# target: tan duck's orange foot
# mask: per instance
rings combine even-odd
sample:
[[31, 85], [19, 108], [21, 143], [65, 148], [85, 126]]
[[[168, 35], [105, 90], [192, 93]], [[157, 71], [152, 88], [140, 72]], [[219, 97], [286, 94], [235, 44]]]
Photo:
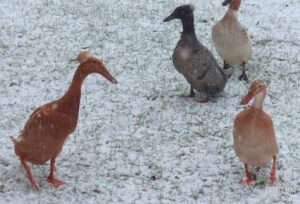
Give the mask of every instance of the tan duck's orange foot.
[[241, 184], [245, 184], [249, 185], [250, 184], [254, 181], [252, 177], [250, 176], [242, 179], [241, 179], [239, 183]]
[[59, 180], [54, 178], [53, 176], [49, 175], [47, 179], [48, 182], [56, 188], [57, 188], [65, 184], [63, 181]]
[[241, 179], [240, 182], [241, 184], [245, 184], [249, 185], [250, 184], [254, 181], [251, 175], [248, 170], [248, 166], [245, 162], [244, 165], [246, 178], [245, 179]]
[[26, 162], [25, 158], [24, 157], [20, 157], [21, 164], [22, 164], [26, 172], [28, 178], [31, 184], [32, 188], [38, 190], [38, 186], [33, 177], [30, 169]]

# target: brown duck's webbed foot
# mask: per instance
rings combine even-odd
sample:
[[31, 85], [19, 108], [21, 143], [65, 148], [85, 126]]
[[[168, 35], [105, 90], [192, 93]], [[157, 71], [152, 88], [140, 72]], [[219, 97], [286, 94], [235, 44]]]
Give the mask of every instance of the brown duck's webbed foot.
[[223, 69], [226, 70], [230, 68], [231, 67], [230, 64], [228, 64], [224, 59], [223, 63], [224, 61]]
[[245, 72], [245, 62], [243, 62], [242, 65], [242, 74], [237, 78], [240, 80], [246, 80], [244, 81], [248, 82], [248, 78]]
[[191, 98], [195, 96], [195, 93], [193, 87], [191, 86], [190, 90], [190, 94], [185, 96], [186, 97], [187, 97]]
[[55, 187], [57, 188], [62, 185], [65, 184], [64, 182], [55, 178], [54, 177], [55, 161], [55, 159], [51, 159], [50, 166], [50, 173], [47, 179], [47, 181]]
[[270, 177], [269, 179], [271, 184], [273, 184], [276, 180], [276, 155], [274, 155], [273, 158], [273, 163], [271, 172]]
[[25, 158], [24, 157], [20, 157], [21, 164], [22, 164], [26, 172], [28, 178], [31, 184], [32, 188], [37, 190], [38, 188], [38, 186], [33, 177], [30, 169], [26, 162]]
[[248, 184], [248, 185], [252, 183], [254, 181], [251, 175], [248, 170], [248, 166], [245, 162], [244, 165], [246, 178], [245, 179], [241, 179], [240, 183], [243, 184]]

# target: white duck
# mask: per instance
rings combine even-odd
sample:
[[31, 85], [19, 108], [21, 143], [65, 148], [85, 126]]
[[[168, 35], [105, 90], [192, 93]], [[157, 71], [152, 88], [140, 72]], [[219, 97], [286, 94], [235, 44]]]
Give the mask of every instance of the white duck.
[[245, 65], [247, 61], [251, 58], [252, 50], [251, 40], [250, 39], [245, 28], [242, 27], [238, 20], [237, 14], [242, 0], [225, 0], [222, 5], [225, 6], [229, 4], [228, 10], [222, 19], [216, 23], [212, 30], [212, 37], [216, 50], [221, 58], [224, 60], [224, 69], [226, 69], [231, 65], [242, 65], [242, 73], [239, 77], [240, 80], [244, 80], [249, 81], [245, 72]]

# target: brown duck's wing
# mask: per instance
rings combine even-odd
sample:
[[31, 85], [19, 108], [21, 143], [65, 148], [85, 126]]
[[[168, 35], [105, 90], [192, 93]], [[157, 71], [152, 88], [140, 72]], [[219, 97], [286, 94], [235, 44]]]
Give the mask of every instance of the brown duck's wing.
[[73, 123], [71, 118], [67, 115], [61, 112], [59, 112], [52, 109], [54, 108], [47, 106], [49, 105], [45, 105], [40, 107], [33, 112], [23, 128], [22, 135], [24, 137], [32, 137], [35, 135], [41, 135], [39, 136], [45, 135], [55, 137], [61, 137], [65, 136], [65, 137], [72, 132], [73, 132]]

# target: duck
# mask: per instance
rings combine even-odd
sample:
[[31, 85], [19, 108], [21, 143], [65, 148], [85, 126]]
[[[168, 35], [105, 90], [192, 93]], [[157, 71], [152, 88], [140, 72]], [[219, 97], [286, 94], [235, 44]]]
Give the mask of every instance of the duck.
[[197, 101], [203, 103], [208, 102], [209, 94], [214, 94], [222, 92], [230, 75], [224, 72], [220, 67], [217, 61], [209, 49], [202, 44], [198, 40], [195, 32], [193, 10], [194, 12], [194, 6], [191, 4], [188, 4], [179, 6], [167, 17], [162, 22], [168, 22], [174, 19], [180, 19], [182, 23], [183, 29], [179, 40], [173, 52], [172, 59], [173, 64], [175, 68], [179, 73], [183, 75], [189, 84], [191, 85], [189, 97], [194, 97], [195, 95], [194, 89], [203, 94], [203, 97]]
[[245, 67], [246, 63], [250, 60], [252, 53], [252, 46], [251, 41], [247, 32], [245, 28], [239, 23], [238, 16], [238, 11], [242, 0], [225, 0], [222, 5], [225, 6], [229, 5], [229, 7], [223, 18], [214, 25], [212, 29], [212, 40], [218, 54], [223, 59], [224, 63], [223, 69], [228, 69], [232, 65], [242, 65], [242, 74], [237, 79], [242, 80], [249, 81], [245, 71]]
[[248, 92], [245, 97], [241, 101], [241, 105], [246, 105], [254, 98], [253, 104], [236, 115], [234, 122], [233, 131], [233, 139], [234, 149], [236, 154], [240, 160], [244, 164], [246, 179], [242, 179], [241, 183], [249, 184], [254, 180], [250, 174], [248, 169], [248, 165], [255, 166], [259, 168], [266, 165], [273, 159], [273, 163], [271, 173], [269, 179], [270, 183], [274, 183], [276, 179], [276, 156], [278, 153], [278, 147], [275, 135], [272, 118], [263, 109], [263, 104], [266, 94], [266, 84], [261, 80], [256, 80], [252, 82]]
[[19, 158], [21, 163], [25, 170], [30, 183], [33, 189], [38, 189], [38, 186], [32, 174], [27, 162], [37, 165], [43, 164], [50, 160], [50, 173], [46, 180], [56, 188], [64, 184], [64, 182], [54, 177], [55, 160], [61, 151], [64, 143], [66, 139], [76, 128], [78, 120], [81, 94], [81, 89], [83, 82], [88, 75], [96, 73], [101, 75], [114, 84], [117, 84], [117, 80], [111, 75], [104, 65], [102, 61], [88, 53], [87, 51], [81, 51], [77, 57], [77, 61], [80, 63], [75, 73], [72, 81], [67, 91], [61, 98], [45, 104], [34, 110], [25, 124], [18, 137], [12, 139], [14, 146], [15, 153]]

